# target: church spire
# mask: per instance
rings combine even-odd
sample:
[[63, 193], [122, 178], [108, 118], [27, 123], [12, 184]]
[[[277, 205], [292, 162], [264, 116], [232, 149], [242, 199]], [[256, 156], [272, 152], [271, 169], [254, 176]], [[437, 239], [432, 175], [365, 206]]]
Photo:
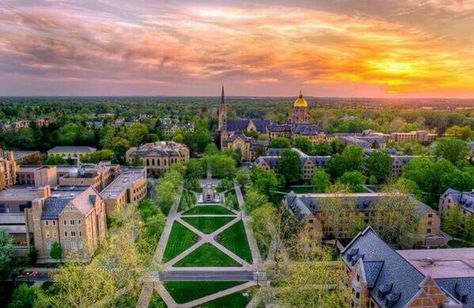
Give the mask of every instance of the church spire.
[[221, 98], [220, 104], [225, 104], [224, 88], [224, 85], [222, 85]]

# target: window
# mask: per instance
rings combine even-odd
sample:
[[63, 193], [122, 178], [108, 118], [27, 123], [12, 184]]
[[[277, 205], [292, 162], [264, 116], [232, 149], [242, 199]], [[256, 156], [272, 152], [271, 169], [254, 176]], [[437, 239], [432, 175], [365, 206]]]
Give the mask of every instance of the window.
[[82, 232], [80, 230], [79, 232], [79, 237], [83, 236], [82, 235]]
[[70, 220], [70, 224], [73, 225], [75, 225], [75, 220]]
[[78, 225], [81, 225], [81, 220], [79, 218], [78, 223]]
[[65, 226], [67, 223], [65, 219], [63, 223], [64, 223]]
[[68, 232], [66, 230], [64, 233], [65, 238], [66, 237], [68, 236]]
[[76, 232], [75, 231], [71, 231], [71, 236], [74, 237], [76, 236]]
[[431, 229], [427, 229], [427, 233], [431, 233]]
[[54, 219], [52, 222], [53, 226], [56, 226], [56, 221]]
[[432, 226], [430, 225], [432, 225], [432, 221], [428, 221], [428, 225]]
[[45, 223], [46, 226], [48, 226], [48, 220], [46, 220]]

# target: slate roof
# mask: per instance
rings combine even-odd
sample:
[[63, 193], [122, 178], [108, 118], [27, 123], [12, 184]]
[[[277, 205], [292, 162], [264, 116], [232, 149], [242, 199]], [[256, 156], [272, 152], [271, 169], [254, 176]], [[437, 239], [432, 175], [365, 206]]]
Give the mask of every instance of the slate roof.
[[47, 152], [50, 153], [56, 153], [73, 152], [86, 153], [90, 153], [96, 151], [96, 149], [88, 146], [56, 146], [54, 147]]
[[287, 150], [287, 148], [268, 148], [266, 154], [268, 156], [280, 156], [281, 152], [284, 152], [282, 151]]
[[271, 126], [272, 122], [267, 120], [261, 119], [251, 119], [251, 120], [255, 126], [257, 131], [261, 133], [263, 133], [267, 131], [269, 126]]
[[[340, 196], [343, 196], [349, 198], [354, 201], [356, 207], [358, 211], [365, 211], [369, 209], [369, 206], [379, 200], [384, 194], [378, 193], [348, 193]], [[330, 194], [319, 193], [313, 194], [296, 194], [292, 193], [295, 195], [291, 195], [291, 198], [295, 198], [300, 200], [302, 205], [304, 205], [311, 213], [315, 213], [320, 212], [320, 202], [322, 199], [330, 196]], [[414, 215], [418, 217], [432, 210], [429, 206], [415, 199], [413, 199], [416, 203], [415, 211]], [[284, 198], [286, 204], [289, 206], [290, 202], [294, 202], [294, 200], [288, 199], [289, 193]]]
[[465, 308], [474, 308], [474, 277], [463, 277], [459, 278], [443, 278], [435, 279], [435, 282], [441, 287], [448, 292], [454, 297], [458, 300], [463, 303]]
[[242, 131], [246, 130], [250, 121], [251, 120], [245, 119], [233, 119], [227, 121], [227, 130], [231, 132], [236, 131]]
[[53, 195], [45, 199], [43, 207], [42, 215], [41, 220], [50, 219], [57, 219], [60, 214], [67, 205], [71, 204], [77, 208], [81, 213], [85, 215], [89, 213], [95, 206], [95, 202], [97, 198], [100, 198], [97, 192], [91, 187], [90, 187], [85, 190], [80, 192], [76, 191], [65, 191], [61, 194]]
[[474, 213], [474, 192], [461, 192], [451, 188], [448, 188], [442, 195], [442, 197], [446, 198], [449, 194], [450, 195], [454, 202], [460, 205], [460, 207], [464, 210]]
[[[359, 259], [363, 264], [366, 274], [369, 274], [367, 280], [373, 286], [369, 292], [372, 299], [381, 307], [387, 307], [386, 299], [381, 299], [378, 295], [378, 289], [386, 289], [388, 293], [385, 298], [390, 296], [398, 300], [391, 306], [395, 308], [404, 307], [413, 297], [419, 290], [419, 285], [424, 281], [425, 276], [403, 258], [377, 235], [370, 226], [368, 227], [356, 236], [346, 247], [342, 252], [342, 258], [348, 267], [354, 266], [352, 260]], [[351, 256], [354, 252], [357, 257]], [[380, 262], [384, 264], [372, 262]]]
[[323, 132], [323, 130], [320, 126], [313, 124], [296, 124], [294, 127], [294, 132], [295, 134], [304, 135], [308, 135], [308, 136], [317, 134]]

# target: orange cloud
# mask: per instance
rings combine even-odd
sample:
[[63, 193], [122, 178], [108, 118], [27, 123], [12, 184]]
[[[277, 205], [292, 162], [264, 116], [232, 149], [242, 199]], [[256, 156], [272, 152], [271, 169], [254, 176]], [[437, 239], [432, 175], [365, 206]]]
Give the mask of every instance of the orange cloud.
[[[420, 27], [364, 15], [352, 15], [299, 7], [277, 6], [254, 6], [250, 7], [181, 4], [132, 12], [131, 16], [122, 17], [114, 11], [106, 14], [94, 14], [93, 10], [80, 14], [69, 8], [58, 9], [36, 6], [25, 9], [8, 8], [7, 13], [0, 17], [0, 68], [6, 74], [13, 73], [45, 80], [83, 79], [125, 83], [156, 83], [189, 87], [193, 92], [198, 87], [227, 82], [247, 84], [269, 83], [277, 88], [306, 84], [308, 88], [329, 87], [336, 90], [338, 85], [349, 84], [367, 88], [367, 96], [402, 93], [407, 94], [453, 93], [457, 91], [474, 96], [474, 55], [472, 44], [451, 46], [448, 38]], [[463, 6], [441, 0], [427, 2], [441, 9], [456, 11]], [[294, 89], [286, 88], [287, 93], [294, 93]]]

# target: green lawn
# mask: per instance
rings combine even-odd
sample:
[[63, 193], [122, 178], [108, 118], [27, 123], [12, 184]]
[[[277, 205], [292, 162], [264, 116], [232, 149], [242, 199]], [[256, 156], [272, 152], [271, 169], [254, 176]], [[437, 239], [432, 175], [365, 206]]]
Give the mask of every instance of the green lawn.
[[167, 306], [160, 296], [156, 291], [154, 291], [150, 300], [150, 302], [148, 306], [148, 308], [166, 308]]
[[251, 290], [243, 290], [245, 291], [238, 292], [222, 297], [200, 305], [199, 308], [245, 308], [250, 301], [252, 297]]
[[243, 266], [208, 242], [198, 248], [176, 263], [175, 262], [174, 267], [238, 267]]
[[213, 232], [226, 224], [232, 220], [236, 218], [234, 217], [228, 217], [224, 216], [218, 217], [201, 217], [195, 216], [197, 217], [182, 217], [182, 219], [196, 228], [204, 233], [208, 234]]
[[235, 214], [224, 207], [219, 205], [202, 205], [200, 206], [196, 206], [182, 214], [185, 215], [193, 215], [214, 214], [223, 214], [228, 215], [233, 214], [231, 215]]
[[172, 259], [191, 246], [199, 240], [199, 236], [178, 222], [174, 222], [172, 228], [165, 251], [163, 257], [163, 261], [167, 262]]
[[165, 287], [176, 302], [180, 304], [189, 302], [220, 291], [245, 283], [241, 281], [168, 281], [164, 283]]
[[243, 222], [241, 220], [236, 223], [222, 232], [216, 236], [216, 240], [225, 247], [248, 262], [252, 264], [252, 258], [245, 231]]

